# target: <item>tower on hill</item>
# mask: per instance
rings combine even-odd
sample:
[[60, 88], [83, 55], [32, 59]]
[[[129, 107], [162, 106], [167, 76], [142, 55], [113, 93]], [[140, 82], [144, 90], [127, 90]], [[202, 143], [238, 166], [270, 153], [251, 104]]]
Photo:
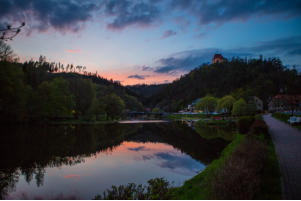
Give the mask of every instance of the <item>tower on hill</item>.
[[226, 59], [220, 54], [215, 54], [212, 60], [213, 65], [214, 64], [217, 63], [221, 63], [226, 61]]

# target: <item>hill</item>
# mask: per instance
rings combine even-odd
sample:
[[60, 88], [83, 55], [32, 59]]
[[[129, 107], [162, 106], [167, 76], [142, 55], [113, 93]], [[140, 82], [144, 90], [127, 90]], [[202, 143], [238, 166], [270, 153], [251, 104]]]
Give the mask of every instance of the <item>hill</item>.
[[233, 58], [231, 61], [213, 64], [205, 64], [193, 70], [172, 83], [165, 86], [155, 94], [148, 98], [147, 103], [152, 107], [158, 107], [166, 111], [177, 111], [183, 108], [197, 98], [202, 97], [208, 94], [218, 97], [230, 94], [236, 98], [246, 98], [249, 96], [257, 96], [263, 100], [265, 108], [270, 98], [278, 93], [297, 94], [301, 92], [301, 77], [295, 69], [287, 69], [278, 58], [262, 59], [263, 58], [257, 59], [244, 60], [237, 58]]

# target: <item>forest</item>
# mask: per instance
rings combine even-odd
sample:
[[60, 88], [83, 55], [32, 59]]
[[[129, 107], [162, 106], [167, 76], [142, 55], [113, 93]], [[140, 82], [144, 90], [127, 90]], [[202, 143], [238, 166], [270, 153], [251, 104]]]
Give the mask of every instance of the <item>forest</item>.
[[267, 104], [271, 98], [277, 94], [300, 94], [301, 90], [301, 74], [294, 68], [289, 68], [283, 65], [282, 61], [278, 58], [271, 58], [263, 59], [261, 55], [259, 59], [249, 59], [233, 58], [229, 61], [221, 63], [209, 64], [204, 64], [193, 70], [187, 74], [180, 77], [180, 78], [165, 86], [146, 100], [145, 104], [151, 107], [157, 107], [170, 112], [179, 111], [196, 99], [208, 95], [220, 98], [226, 95], [230, 95], [237, 100], [241, 98], [247, 100], [249, 96], [256, 96], [263, 100], [265, 110], [267, 108]]

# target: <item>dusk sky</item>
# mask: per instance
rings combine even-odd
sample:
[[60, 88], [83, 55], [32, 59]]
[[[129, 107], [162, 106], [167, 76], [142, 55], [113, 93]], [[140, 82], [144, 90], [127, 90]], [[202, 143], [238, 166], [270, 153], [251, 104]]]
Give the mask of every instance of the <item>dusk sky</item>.
[[16, 26], [25, 21], [26, 25], [14, 40], [8, 42], [22, 61], [38, 58], [40, 54], [46, 56], [48, 61], [61, 62], [65, 64], [84, 65], [91, 72], [97, 71], [101, 76], [120, 81], [122, 85], [141, 83], [159, 83], [170, 82], [203, 63], [211, 62], [214, 53], [218, 52], [229, 58], [234, 56], [256, 58], [261, 54], [265, 57], [280, 57], [285, 65], [291, 67], [295, 65], [297, 69], [301, 71], [301, 0], [295, 0], [198, 0], [89, 0], [85, 1], [79, 0], [0, 0], [0, 27], [11, 24]]

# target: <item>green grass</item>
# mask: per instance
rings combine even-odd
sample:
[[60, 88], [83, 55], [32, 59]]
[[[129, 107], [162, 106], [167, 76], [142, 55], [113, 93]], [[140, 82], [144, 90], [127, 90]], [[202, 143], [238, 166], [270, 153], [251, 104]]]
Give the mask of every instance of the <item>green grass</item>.
[[280, 175], [281, 177], [277, 156], [275, 151], [273, 142], [270, 136], [265, 140], [266, 146], [268, 152], [267, 156], [267, 160], [265, 164], [264, 165], [262, 176], [262, 181], [258, 195], [257, 194], [256, 199], [267, 200], [265, 199], [278, 200], [282, 199], [281, 186]]
[[186, 181], [184, 185], [178, 188], [175, 188], [172, 193], [172, 199], [179, 199], [183, 200], [190, 199], [209, 199], [210, 195], [210, 190], [208, 184], [210, 180], [213, 176], [216, 170], [217, 171], [222, 167], [224, 163], [231, 154], [244, 139], [246, 137], [243, 135], [239, 135], [237, 134], [234, 139], [223, 151], [219, 159], [215, 160], [209, 165], [206, 168], [206, 169], [191, 179], [187, 181]]

